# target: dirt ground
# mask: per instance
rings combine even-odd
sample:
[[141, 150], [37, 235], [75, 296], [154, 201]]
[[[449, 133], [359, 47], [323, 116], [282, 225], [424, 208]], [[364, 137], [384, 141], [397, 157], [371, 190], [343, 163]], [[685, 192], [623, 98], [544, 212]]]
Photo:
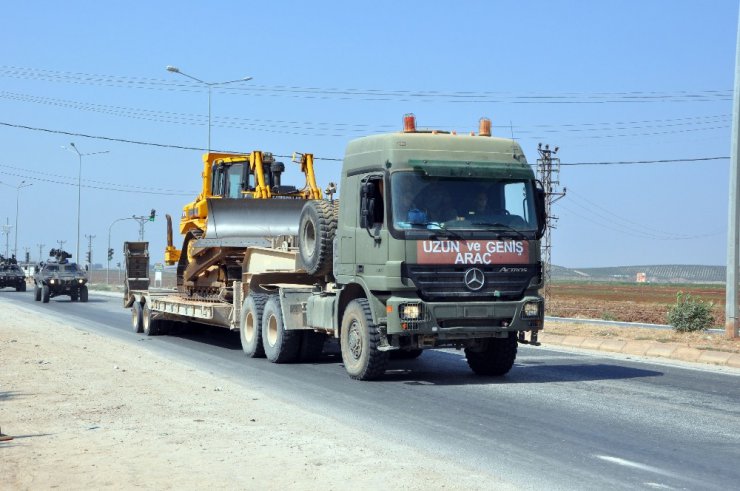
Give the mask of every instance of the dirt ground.
[[300, 408], [287, 401], [270, 398], [256, 389], [199, 370], [152, 353], [145, 348], [98, 336], [13, 306], [0, 299], [3, 320], [0, 329], [0, 430], [16, 438], [0, 443], [0, 489], [16, 490], [61, 489], [304, 489], [308, 490], [377, 489], [425, 490], [430, 489], [512, 489], [494, 475], [457, 466], [425, 452], [410, 441], [392, 442]]
[[716, 326], [724, 328], [725, 316], [725, 288], [720, 285], [628, 284], [571, 282], [572, 283], [553, 283], [550, 287], [551, 295], [546, 305], [547, 315], [560, 317], [583, 318], [662, 324], [667, 324], [666, 315], [671, 306], [676, 303], [676, 294], [680, 291], [707, 302], [714, 302], [713, 312]]
[[691, 333], [679, 333], [672, 330], [664, 330], [644, 328], [632, 328], [550, 322], [546, 321], [545, 326], [543, 344], [547, 345], [547, 340], [555, 336], [564, 336], [571, 335], [605, 339], [613, 339], [623, 341], [655, 341], [663, 343], [675, 343], [701, 350], [708, 350], [735, 353], [740, 353], [740, 339], [730, 339], [722, 333], [695, 332]]

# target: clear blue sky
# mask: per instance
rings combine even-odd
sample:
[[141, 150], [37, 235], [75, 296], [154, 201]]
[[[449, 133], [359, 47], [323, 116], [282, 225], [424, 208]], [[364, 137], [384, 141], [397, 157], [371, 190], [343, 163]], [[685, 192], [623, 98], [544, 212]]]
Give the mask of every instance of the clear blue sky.
[[[94, 261], [105, 263], [109, 227], [115, 219], [157, 211], [157, 222], [145, 226], [153, 259], [161, 261], [165, 240], [165, 212], [178, 219], [183, 205], [200, 190], [201, 151], [125, 143], [121, 140], [203, 148], [207, 145], [207, 90], [165, 69], [167, 64], [211, 83], [252, 76], [254, 80], [213, 91], [212, 148], [237, 151], [312, 152], [318, 157], [341, 158], [347, 141], [357, 136], [400, 129], [403, 113], [415, 112], [420, 126], [471, 131], [481, 116], [491, 117], [496, 135], [518, 138], [531, 163], [536, 162], [538, 142], [559, 146], [562, 164], [729, 156], [738, 2], [730, 0], [703, 1], [657, 0], [599, 2], [515, 1], [233, 2], [7, 2], [3, 7], [0, 73], [0, 123], [53, 130], [45, 132], [0, 125], [0, 182], [0, 222], [15, 225], [16, 187], [23, 180], [34, 184], [20, 191], [18, 251], [30, 246], [34, 260], [43, 242], [45, 257], [58, 240], [66, 240], [65, 249], [75, 251], [78, 156], [61, 148], [73, 140], [82, 153], [110, 152], [82, 159], [82, 235], [94, 235]], [[663, 264], [725, 264], [729, 159], [684, 163], [562, 167], [560, 181], [569, 194], [554, 206], [558, 221], [553, 244], [553, 263], [569, 267]], [[119, 262], [123, 240], [137, 240], [139, 226], [132, 220], [115, 223], [110, 237]], [[339, 179], [339, 162], [319, 161], [318, 179], [322, 185]], [[286, 182], [300, 178], [295, 165], [287, 162]], [[83, 134], [112, 140], [65, 135], [56, 132]]]

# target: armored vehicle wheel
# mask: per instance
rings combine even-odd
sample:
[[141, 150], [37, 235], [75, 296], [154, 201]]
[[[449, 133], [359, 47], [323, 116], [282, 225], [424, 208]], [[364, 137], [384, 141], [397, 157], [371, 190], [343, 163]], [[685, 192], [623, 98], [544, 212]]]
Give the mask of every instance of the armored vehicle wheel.
[[502, 376], [509, 372], [513, 366], [517, 353], [517, 341], [515, 333], [509, 333], [508, 338], [492, 338], [485, 340], [479, 347], [473, 348], [466, 348], [465, 352], [469, 366], [477, 375], [490, 376]]
[[268, 296], [260, 294], [250, 294], [244, 301], [241, 311], [240, 320], [240, 336], [242, 348], [245, 354], [251, 358], [265, 358], [265, 353], [262, 337], [262, 323], [264, 307]]
[[324, 344], [327, 336], [324, 334], [308, 330], [302, 332], [300, 347], [299, 358], [300, 362], [311, 362], [315, 361], [319, 358], [323, 351]]
[[26, 290], [26, 284], [27, 283], [23, 282], [16, 287], [16, 291], [21, 292], [25, 292]]
[[86, 285], [82, 285], [79, 290], [79, 298], [80, 302], [88, 302], [88, 289]]
[[340, 340], [342, 358], [347, 372], [351, 378], [359, 380], [372, 380], [384, 374], [388, 360], [388, 353], [377, 350], [380, 344], [380, 332], [378, 326], [373, 324], [370, 306], [367, 299], [361, 298], [350, 302], [345, 310], [341, 325]]
[[70, 293], [70, 298], [72, 302], [75, 302], [79, 300], [79, 296], [78, 292], [74, 292]]
[[415, 359], [419, 357], [423, 352], [425, 350], [419, 349], [413, 349], [409, 350], [397, 350], [390, 352], [390, 359], [404, 360]]
[[50, 298], [50, 290], [48, 285], [43, 285], [41, 289], [42, 304], [43, 303], [48, 303]]
[[132, 314], [131, 321], [132, 328], [135, 333], [139, 333], [143, 332], [142, 327], [142, 308], [139, 302], [136, 301], [132, 304], [131, 311]]
[[330, 274], [332, 270], [333, 248], [333, 242], [337, 225], [337, 217], [335, 213], [333, 204], [327, 201], [312, 200], [307, 202], [302, 209], [299, 224], [299, 256], [301, 265], [310, 275], [323, 275]]
[[34, 285], [34, 300], [37, 301], [41, 301], [41, 296], [42, 294], [41, 289], [38, 285]]
[[161, 321], [153, 318], [153, 315], [148, 303], [145, 303], [142, 310], [142, 329], [144, 334], [148, 336], [154, 336], [158, 335], [162, 333], [161, 325]]
[[274, 363], [287, 363], [295, 361], [298, 357], [300, 346], [300, 332], [285, 330], [279, 299], [276, 295], [270, 295], [265, 305], [262, 318], [262, 337], [265, 354], [268, 360]]

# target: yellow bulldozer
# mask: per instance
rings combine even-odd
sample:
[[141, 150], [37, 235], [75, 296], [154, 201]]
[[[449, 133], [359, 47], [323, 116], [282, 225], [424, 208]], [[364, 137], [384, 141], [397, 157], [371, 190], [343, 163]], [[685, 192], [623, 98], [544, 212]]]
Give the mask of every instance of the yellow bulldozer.
[[203, 155], [202, 190], [195, 200], [184, 206], [179, 228], [183, 238], [182, 248], [178, 249], [173, 245], [172, 218], [167, 214], [167, 245], [165, 251], [165, 262], [169, 265], [177, 264], [177, 283], [179, 292], [189, 297], [207, 299], [226, 294], [233, 281], [241, 279], [241, 265], [246, 247], [259, 245], [277, 248], [292, 246], [292, 238], [298, 235], [299, 216], [306, 200], [324, 198], [316, 183], [313, 154], [294, 154], [293, 161], [298, 163], [306, 179], [303, 188], [282, 184], [281, 178], [286, 166], [269, 152], [255, 151], [248, 154], [207, 153]]

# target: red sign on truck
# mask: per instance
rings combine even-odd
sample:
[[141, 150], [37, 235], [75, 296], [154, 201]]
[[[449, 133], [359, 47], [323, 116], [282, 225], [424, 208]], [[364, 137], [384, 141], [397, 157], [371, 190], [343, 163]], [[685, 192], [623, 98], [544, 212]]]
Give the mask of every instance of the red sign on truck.
[[417, 242], [417, 264], [457, 264], [462, 265], [513, 264], [525, 264], [529, 262], [529, 242], [518, 240], [429, 240]]

